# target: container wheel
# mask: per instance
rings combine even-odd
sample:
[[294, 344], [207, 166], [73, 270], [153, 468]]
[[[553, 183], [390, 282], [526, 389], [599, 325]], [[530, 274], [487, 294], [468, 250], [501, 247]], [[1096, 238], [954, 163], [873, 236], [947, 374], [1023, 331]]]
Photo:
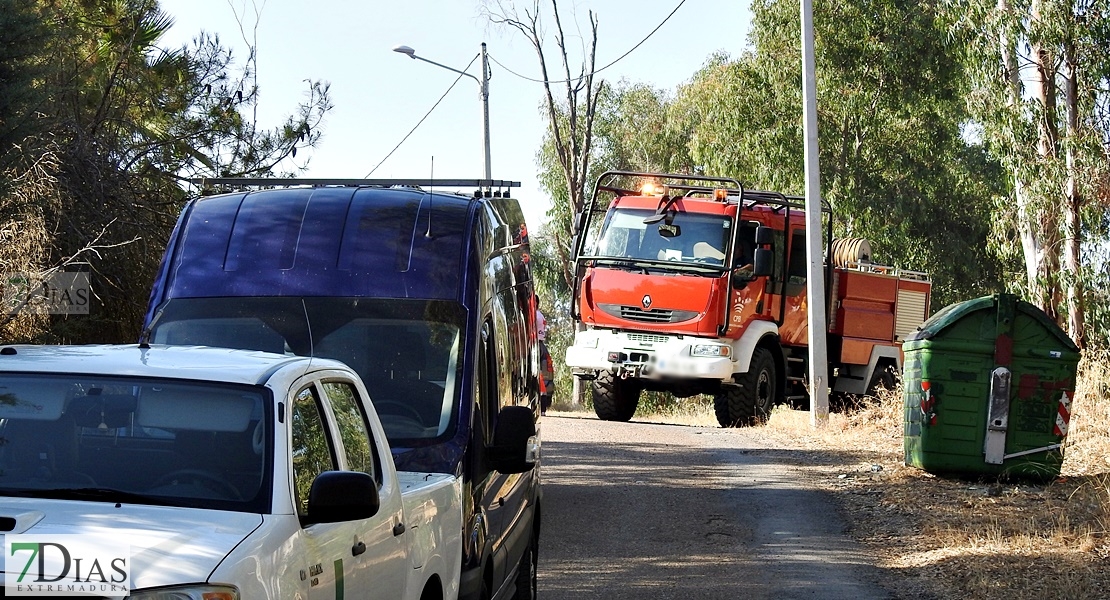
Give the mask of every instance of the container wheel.
[[601, 371], [591, 385], [594, 409], [599, 419], [607, 421], [619, 421], [626, 422], [630, 420], [634, 414], [638, 405], [641, 390], [633, 381], [621, 378], [608, 371]]
[[724, 386], [714, 395], [714, 404], [717, 420], [722, 427], [739, 427], [765, 424], [776, 401], [777, 378], [774, 360], [769, 351], [763, 348], [757, 348], [753, 354], [748, 372], [737, 377], [738, 386]]

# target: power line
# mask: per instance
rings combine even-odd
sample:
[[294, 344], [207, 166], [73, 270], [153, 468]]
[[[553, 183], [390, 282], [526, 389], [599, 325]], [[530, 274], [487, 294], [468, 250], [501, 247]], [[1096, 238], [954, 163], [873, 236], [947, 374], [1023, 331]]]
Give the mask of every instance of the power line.
[[389, 153], [372, 169], [364, 176], [364, 179], [368, 178], [387, 160], [393, 155], [396, 151], [415, 131], [439, 105], [461, 79], [464, 76], [469, 75], [465, 73], [478, 57], [477, 54], [467, 65], [443, 94], [427, 112]]
[[[650, 32], [639, 42], [619, 57], [606, 65], [593, 71], [593, 75], [613, 66], [625, 58], [637, 49], [655, 34], [684, 4], [687, 0], [680, 0], [677, 6]], [[567, 80], [552, 81], [532, 78], [513, 71], [503, 64], [496, 60], [493, 55], [489, 55], [489, 59], [511, 74], [519, 78], [529, 81], [539, 83], [567, 83], [580, 81], [583, 77]]]

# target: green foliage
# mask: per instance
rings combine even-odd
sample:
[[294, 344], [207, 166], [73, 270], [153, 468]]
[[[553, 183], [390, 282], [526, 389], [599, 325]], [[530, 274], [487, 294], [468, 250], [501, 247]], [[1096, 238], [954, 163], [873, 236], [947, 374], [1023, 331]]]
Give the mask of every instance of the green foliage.
[[948, 0], [938, 4], [950, 33], [962, 42], [959, 57], [967, 75], [969, 108], [991, 157], [1002, 165], [1009, 185], [995, 208], [992, 248], [1002, 256], [1023, 264], [1009, 284], [1068, 327], [1069, 332], [1081, 345], [1085, 336], [1107, 336], [1103, 318], [1096, 315], [1097, 331], [1087, 332], [1082, 318], [1087, 309], [1100, 313], [1105, 290], [1100, 267], [1084, 263], [1103, 260], [1096, 248], [1106, 243], [1107, 173], [1110, 169], [1110, 122], [1108, 113], [1110, 70], [1110, 1], [1084, 0], [1077, 2], [1040, 1]]
[[[0, 0], [0, 174], [6, 175], [20, 155], [16, 148], [33, 128], [35, 107], [42, 99], [41, 91], [34, 86], [34, 81], [41, 76], [41, 68], [35, 59], [35, 51], [42, 47], [46, 34], [46, 27], [38, 13], [35, 0]], [[0, 179], [0, 195], [5, 191], [6, 179]]]
[[[822, 194], [835, 208], [834, 235], [869, 238], [877, 261], [928, 273], [934, 278], [934, 307], [1000, 289], [1004, 265], [987, 250], [992, 203], [1005, 189], [1004, 174], [981, 147], [963, 139], [968, 119], [963, 99], [966, 83], [946, 28], [924, 6], [900, 0], [874, 0], [857, 3], [823, 4], [815, 8], [819, 137]], [[804, 190], [799, 10], [795, 2], [757, 2], [753, 7], [752, 51], [735, 60], [717, 55], [678, 94], [676, 108], [692, 124], [689, 151], [705, 172], [738, 177], [757, 187], [798, 194]]]
[[[818, 68], [819, 137], [822, 195], [835, 206], [834, 235], [869, 238], [880, 262], [929, 273], [934, 281], [934, 307], [1000, 290], [1006, 274], [1019, 268], [1012, 258], [998, 258], [989, 248], [993, 206], [1007, 195], [1006, 171], [967, 133], [970, 121], [966, 108], [967, 76], [958, 60], [962, 47], [931, 9], [907, 0], [869, 0], [862, 2], [817, 5], [815, 19]], [[735, 59], [717, 53], [673, 95], [648, 85], [623, 82], [600, 95], [594, 134], [591, 182], [605, 169], [700, 173], [736, 177], [753, 187], [802, 194], [804, 178], [799, 10], [797, 3], [767, 0], [753, 3], [752, 50]], [[541, 182], [555, 200], [549, 231], [555, 233], [559, 244], [569, 245], [570, 216], [566, 211], [565, 192], [549, 141], [540, 153]]]
[[266, 175], [280, 168], [296, 171], [307, 163], [290, 162], [299, 148], [310, 148], [318, 142], [320, 121], [330, 107], [326, 84], [311, 82], [309, 99], [282, 125], [269, 131], [258, 127], [252, 113], [259, 96], [253, 81], [253, 58], [236, 73], [229, 52], [213, 37], [201, 36], [191, 49], [166, 50], [157, 44], [173, 22], [154, 0], [0, 0], [0, 177], [0, 214], [0, 264], [6, 272], [43, 273], [54, 267], [79, 260], [90, 263], [94, 296], [89, 316], [45, 319], [20, 316], [3, 322], [6, 339], [67, 342], [136, 340], [158, 261], [186, 194], [177, 182], [184, 177]]

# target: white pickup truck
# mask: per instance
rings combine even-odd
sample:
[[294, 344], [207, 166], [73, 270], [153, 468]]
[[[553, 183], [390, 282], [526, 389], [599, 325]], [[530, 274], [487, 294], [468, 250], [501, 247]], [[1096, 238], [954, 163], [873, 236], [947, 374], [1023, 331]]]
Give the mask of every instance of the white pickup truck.
[[[360, 379], [344, 364], [329, 360], [214, 348], [129, 346], [0, 347], [0, 530], [5, 542], [5, 592], [45, 592], [153, 599], [454, 599], [458, 593], [461, 559], [462, 508], [460, 483], [451, 474], [397, 473], [379, 421]], [[122, 546], [127, 556], [81, 556], [79, 552], [109, 552]]]

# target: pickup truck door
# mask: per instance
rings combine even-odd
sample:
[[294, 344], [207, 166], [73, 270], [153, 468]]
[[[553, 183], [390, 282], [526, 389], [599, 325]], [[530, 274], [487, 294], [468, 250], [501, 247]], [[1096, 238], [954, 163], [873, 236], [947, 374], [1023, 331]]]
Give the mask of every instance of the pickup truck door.
[[343, 466], [346, 470], [359, 471], [372, 475], [379, 484], [380, 510], [373, 518], [350, 522], [348, 541], [348, 552], [345, 562], [346, 582], [352, 598], [367, 598], [396, 599], [413, 597], [421, 590], [405, 590], [407, 578], [414, 565], [409, 564], [413, 536], [404, 520], [401, 491], [395, 472], [383, 468], [382, 460], [391, 461], [391, 455], [383, 440], [372, 435], [366, 406], [368, 402], [351, 381], [333, 379], [323, 381], [321, 387], [328, 398], [336, 433], [343, 448]]
[[[308, 583], [308, 599], [378, 598], [393, 599], [404, 597], [405, 580], [408, 574], [407, 554], [401, 550], [405, 538], [393, 535], [393, 526], [401, 520], [400, 496], [395, 479], [380, 489], [382, 503], [378, 513], [369, 519], [332, 523], [316, 523], [301, 528], [303, 555], [300, 577]], [[326, 395], [313, 383], [300, 388], [291, 402], [291, 456], [293, 492], [299, 516], [306, 516], [308, 494], [313, 480], [323, 471], [339, 469], [347, 464], [341, 432], [358, 428], [347, 424], [341, 428]], [[349, 414], [341, 410], [337, 412], [347, 421]]]

